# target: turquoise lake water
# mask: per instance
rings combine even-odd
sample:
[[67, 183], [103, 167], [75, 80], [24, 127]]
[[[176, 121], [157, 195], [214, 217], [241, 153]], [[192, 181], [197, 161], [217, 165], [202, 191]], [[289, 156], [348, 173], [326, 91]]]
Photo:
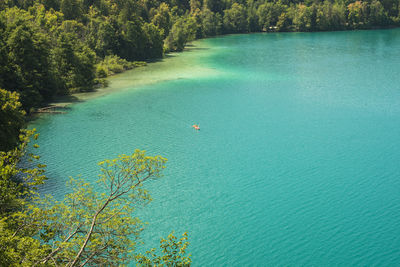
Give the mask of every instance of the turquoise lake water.
[[[155, 82], [134, 86], [129, 84], [141, 71], [132, 71], [111, 79], [111, 86], [119, 86], [121, 90], [74, 105], [65, 115], [45, 116], [33, 124], [41, 134], [39, 154], [48, 166], [49, 179], [42, 191], [61, 197], [66, 193], [64, 185], [69, 176], [81, 175], [91, 181], [97, 178], [97, 162], [124, 153], [131, 153], [137, 148], [147, 150], [149, 154], [161, 154], [169, 159], [164, 178], [146, 185], [155, 201], [138, 212], [139, 217], [150, 223], [142, 235], [147, 248], [157, 245], [160, 237], [174, 230], [177, 234], [189, 231], [193, 266], [366, 266], [370, 265], [400, 266], [400, 29], [376, 31], [236, 35], [198, 41], [192, 51], [172, 56], [159, 66], [167, 70], [170, 62], [186, 61], [184, 69], [168, 69], [176, 75], [153, 73]], [[190, 126], [199, 122], [202, 131], [197, 132]]]

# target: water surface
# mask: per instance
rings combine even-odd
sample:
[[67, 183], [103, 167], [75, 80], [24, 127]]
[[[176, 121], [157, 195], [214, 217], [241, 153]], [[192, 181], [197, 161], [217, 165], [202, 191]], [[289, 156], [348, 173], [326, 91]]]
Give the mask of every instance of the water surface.
[[[145, 68], [128, 72], [111, 79], [111, 88], [123, 89], [73, 106], [68, 114], [44, 117], [33, 124], [41, 134], [39, 151], [48, 167], [49, 180], [43, 190], [61, 197], [65, 194], [65, 182], [69, 176], [81, 175], [92, 182], [97, 176], [97, 162], [138, 148], [147, 150], [151, 154], [161, 154], [169, 159], [164, 178], [147, 185], [155, 200], [137, 214], [150, 223], [143, 235], [147, 247], [156, 246], [159, 238], [174, 230], [178, 233], [189, 231], [194, 266], [263, 266], [267, 265], [296, 266], [302, 265], [331, 266], [400, 265], [400, 72], [400, 29], [379, 31], [234, 35], [194, 42], [196, 48]], [[194, 123], [200, 123], [201, 131], [197, 132], [190, 127]]]

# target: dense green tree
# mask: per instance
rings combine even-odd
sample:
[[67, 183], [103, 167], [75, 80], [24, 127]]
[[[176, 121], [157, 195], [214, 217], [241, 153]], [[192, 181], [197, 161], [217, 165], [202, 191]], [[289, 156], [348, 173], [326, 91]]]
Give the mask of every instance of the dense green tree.
[[[20, 233], [24, 226], [23, 222], [20, 223], [14, 219], [21, 215], [32, 200], [37, 197], [36, 189], [38, 185], [42, 184], [45, 179], [43, 172], [44, 165], [38, 164], [34, 166], [32, 165], [39, 157], [31, 154], [26, 155], [25, 152], [30, 140], [30, 136], [34, 135], [34, 131], [22, 131], [20, 137], [21, 143], [15, 148], [7, 152], [0, 151], [0, 266], [20, 266], [24, 258], [22, 253], [25, 251], [37, 252], [40, 248], [39, 241]], [[22, 158], [31, 162], [30, 168], [22, 168], [20, 163]], [[37, 135], [33, 136], [36, 140]]]
[[222, 15], [225, 8], [225, 2], [224, 4], [223, 0], [205, 0], [203, 1], [204, 5], [204, 8], [206, 8], [215, 13], [220, 13]]
[[143, 32], [145, 36], [143, 40], [144, 44], [144, 52], [146, 56], [146, 60], [147, 59], [161, 58], [163, 55], [163, 31], [161, 30], [152, 23], [145, 23], [142, 27]]
[[58, 86], [60, 89], [60, 93], [62, 92], [65, 94], [72, 92], [89, 91], [93, 89], [95, 76], [95, 55], [93, 51], [83, 44], [76, 43], [73, 35], [69, 33], [62, 33], [58, 40], [58, 44], [53, 53], [56, 66], [57, 75], [61, 78], [58, 82]]
[[197, 10], [201, 10], [203, 5], [203, 1], [197, 0], [190, 0], [190, 13], [193, 13], [197, 11]]
[[133, 18], [133, 20], [127, 21], [124, 26], [123, 41], [121, 46], [121, 50], [119, 54], [121, 57], [126, 59], [130, 61], [138, 60], [142, 60], [146, 58], [144, 51], [144, 45], [143, 40], [146, 38], [142, 29], [142, 23], [139, 18]]
[[0, 79], [4, 83], [0, 85], [7, 90], [17, 90], [20, 94], [21, 100], [26, 110], [28, 110], [32, 107], [37, 106], [43, 101], [48, 101], [56, 94], [55, 81], [51, 66], [50, 55], [51, 46], [48, 36], [44, 33], [32, 22], [32, 18], [27, 12], [14, 8], [1, 13], [0, 20], [6, 21], [6, 28], [3, 35], [5, 37], [4, 48], [7, 54], [7, 72], [10, 76]]
[[129, 21], [133, 21], [137, 20], [140, 12], [137, 11], [141, 10], [139, 8], [138, 2], [137, 2], [133, 0], [119, 0], [115, 2], [117, 6], [116, 6], [119, 10], [119, 15], [118, 13], [119, 20], [122, 26], [127, 22]]
[[222, 18], [220, 14], [218, 13], [214, 13], [208, 9], [206, 8], [201, 12], [202, 22], [202, 33], [204, 37], [214, 36], [222, 33]]
[[168, 36], [165, 41], [166, 51], [182, 51], [184, 48], [187, 42], [193, 40], [195, 36], [197, 29], [194, 20], [190, 17], [181, 17], [176, 20]]
[[25, 113], [22, 109], [22, 105], [19, 101], [19, 97], [18, 93], [4, 90], [0, 88], [0, 151], [6, 151], [10, 150], [15, 146], [19, 140], [20, 129], [23, 128], [25, 122], [24, 117]]
[[223, 23], [224, 31], [227, 33], [241, 33], [248, 32], [248, 24], [246, 10], [244, 6], [240, 4], [236, 3], [234, 3], [231, 8], [224, 11]]
[[99, 57], [103, 58], [106, 56], [114, 54], [119, 51], [120, 47], [121, 34], [118, 30], [117, 22], [110, 17], [105, 17], [98, 12], [97, 8], [91, 8], [89, 15], [89, 21], [86, 27], [85, 38], [88, 45], [92, 50], [94, 50]]
[[311, 7], [309, 7], [303, 4], [299, 4], [296, 8], [293, 20], [293, 23], [297, 31], [307, 31], [311, 30], [313, 25], [312, 16], [312, 11]]
[[170, 6], [173, 6], [177, 8], [177, 14], [182, 15], [183, 15], [187, 12], [185, 11], [190, 11], [190, 0], [170, 0], [169, 3]]
[[383, 26], [387, 24], [388, 22], [388, 16], [384, 9], [383, 5], [377, 0], [373, 0], [370, 5], [369, 22], [369, 24], [379, 26]]
[[[95, 8], [99, 11], [101, 15], [106, 16], [111, 16], [114, 11], [115, 13], [115, 9], [113, 7], [113, 2], [111, 2], [107, 0], [84, 0], [84, 4], [83, 5], [86, 12], [86, 13], [90, 12], [90, 9]], [[94, 4], [90, 5], [91, 1]]]
[[9, 66], [8, 65], [8, 55], [5, 43], [6, 38], [5, 37], [5, 28], [6, 28], [5, 24], [1, 18], [0, 16], [0, 62], [3, 64], [0, 64], [0, 86], [3, 86], [6, 82], [5, 80], [7, 79]]
[[152, 14], [153, 12], [151, 22], [156, 26], [163, 31], [162, 33], [164, 39], [167, 35], [168, 36], [172, 21], [171, 20], [171, 13], [169, 7], [166, 3], [161, 3], [159, 7], [157, 9], [153, 9]]
[[0, 1], [0, 10], [4, 10], [5, 8], [9, 7], [8, 4], [8, 0], [4, 0], [6, 1]]
[[338, 4], [333, 4], [328, 1], [324, 1], [323, 4], [318, 6], [317, 11], [316, 26], [318, 30], [335, 30], [342, 29], [345, 27], [346, 17], [346, 13], [345, 15], [346, 10], [344, 5]]
[[281, 32], [289, 31], [291, 23], [291, 20], [288, 14], [288, 13], [283, 12], [278, 18], [277, 25], [276, 23], [277, 31], [283, 31]]
[[280, 15], [285, 11], [286, 7], [279, 2], [275, 3], [276, 2], [266, 2], [266, 3], [259, 6], [257, 11], [257, 15], [259, 20], [259, 22], [258, 22], [262, 30], [267, 30], [271, 27], [275, 27], [277, 23]]
[[63, 13], [66, 20], [76, 20], [81, 19], [82, 15], [82, 7], [79, 1], [77, 0], [61, 0], [60, 5], [60, 9], [62, 13]]
[[248, 1], [247, 15], [249, 31], [252, 32], [258, 32], [262, 30], [261, 26], [259, 24], [259, 18], [257, 12], [258, 6], [259, 6], [257, 2], [254, 2], [254, 0], [249, 0], [251, 1]]
[[356, 2], [349, 4], [347, 8], [348, 8], [348, 22], [350, 27], [355, 28], [364, 28], [367, 17], [367, 4], [363, 2], [359, 1], [356, 1]]
[[57, 10], [61, 9], [60, 8], [60, 1], [58, 0], [40, 0], [40, 3], [44, 5], [48, 10], [52, 8], [52, 9]]
[[35, 23], [45, 32], [50, 36], [51, 40], [54, 40], [56, 34], [60, 29], [59, 27], [63, 24], [64, 16], [61, 12], [57, 11], [53, 10], [55, 9], [46, 10], [43, 5], [35, 5], [35, 6], [29, 9], [29, 13], [33, 15], [35, 18]]
[[190, 17], [192, 21], [195, 31], [195, 39], [199, 39], [204, 37], [203, 31], [202, 18], [202, 13], [200, 9], [195, 9], [194, 11], [190, 13]]
[[[43, 183], [46, 178], [43, 174], [45, 165], [36, 163], [39, 157], [32, 154], [27, 154], [25, 153], [31, 137], [37, 140], [38, 134], [34, 135], [34, 130], [18, 130], [19, 134], [19, 141], [18, 145], [7, 151], [0, 151], [0, 218], [4, 219], [4, 218], [22, 210], [36, 195], [37, 186]], [[13, 112], [6, 112], [9, 113], [14, 113], [13, 118], [20, 117], [21, 114], [15, 114], [19, 112], [15, 107]], [[23, 166], [20, 164], [23, 157], [25, 161], [30, 163]], [[18, 106], [18, 102], [13, 100], [7, 102]], [[6, 110], [11, 108], [6, 107]], [[26, 168], [27, 165], [31, 167]], [[12, 98], [14, 94], [10, 96]]]
[[[390, 16], [398, 16], [399, 8], [399, 1], [387, 0], [379, 0], [383, 8], [389, 17]], [[374, 1], [367, 1], [371, 3]]]
[[186, 250], [189, 244], [187, 240], [188, 240], [187, 233], [183, 234], [182, 238], [178, 239], [172, 232], [166, 239], [161, 239], [160, 243], [160, 247], [162, 251], [162, 254], [157, 254], [155, 249], [148, 251], [144, 254], [140, 254], [136, 256], [137, 261], [140, 266], [190, 266], [191, 262], [190, 255], [188, 257], [186, 254]]

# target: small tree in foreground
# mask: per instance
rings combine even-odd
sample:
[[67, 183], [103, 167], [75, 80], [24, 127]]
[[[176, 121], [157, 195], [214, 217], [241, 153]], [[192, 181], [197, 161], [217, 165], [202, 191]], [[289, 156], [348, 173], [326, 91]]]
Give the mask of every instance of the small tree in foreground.
[[[165, 167], [166, 159], [160, 156], [151, 157], [146, 155], [144, 151], [137, 150], [131, 155], [121, 155], [116, 159], [100, 162], [101, 172], [98, 182], [98, 186], [103, 188], [98, 193], [94, 187], [81, 179], [71, 179], [69, 185], [72, 189], [71, 193], [66, 195], [64, 201], [57, 201], [49, 196], [42, 198], [34, 196], [32, 201], [24, 203], [24, 207], [17, 211], [9, 214], [0, 220], [0, 241], [2, 245], [2, 259], [0, 263], [10, 266], [82, 266], [86, 265], [115, 266], [137, 260], [138, 265], [162, 265], [162, 262], [169, 266], [190, 266], [190, 258], [185, 256], [185, 252], [187, 245], [185, 233], [184, 239], [178, 241], [175, 237], [169, 236], [168, 241], [162, 241], [163, 257], [157, 257], [152, 249], [152, 259], [142, 256], [135, 256], [134, 251], [140, 233], [143, 229], [143, 223], [133, 215], [135, 207], [148, 203], [151, 199], [147, 191], [142, 188], [142, 184], [148, 180], [158, 178]], [[180, 254], [176, 255], [177, 249]]]

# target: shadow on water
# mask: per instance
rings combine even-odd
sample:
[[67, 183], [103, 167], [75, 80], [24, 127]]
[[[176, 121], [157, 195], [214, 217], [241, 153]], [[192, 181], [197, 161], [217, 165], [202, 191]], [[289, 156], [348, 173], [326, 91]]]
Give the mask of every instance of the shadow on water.
[[[61, 103], [71, 103], [84, 102], [76, 96], [74, 95], [66, 95], [64, 96], [60, 96], [55, 99], [52, 103], [54, 104]], [[97, 89], [94, 90], [89, 92], [84, 92], [87, 93], [92, 93], [97, 91]], [[45, 104], [47, 105], [51, 104], [49, 103]]]
[[150, 63], [163, 62], [165, 58], [168, 58], [173, 56], [166, 55], [165, 54], [163, 58], [158, 58], [146, 60], [147, 63]]
[[185, 46], [184, 52], [198, 51], [202, 51], [209, 50], [211, 49], [207, 47], [196, 47], [195, 45], [189, 44]]

